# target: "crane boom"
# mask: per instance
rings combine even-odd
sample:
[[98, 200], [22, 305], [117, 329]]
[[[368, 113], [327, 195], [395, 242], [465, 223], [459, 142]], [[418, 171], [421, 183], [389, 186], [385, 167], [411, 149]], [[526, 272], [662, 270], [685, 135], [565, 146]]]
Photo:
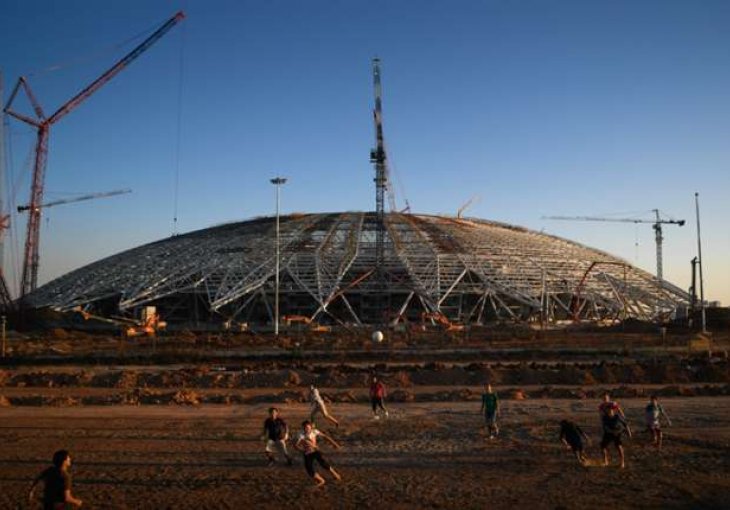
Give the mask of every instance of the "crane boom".
[[[124, 189], [120, 190], [116, 190], [108, 192], [93, 193], [71, 198], [56, 200], [37, 206], [41, 208], [46, 208], [69, 203], [73, 203], [83, 201], [99, 198], [105, 198], [124, 194], [131, 193], [132, 189]], [[17, 207], [17, 212], [23, 212], [30, 209], [30, 205], [22, 205]]]
[[686, 220], [661, 219], [659, 209], [652, 209], [656, 216], [654, 220], [627, 218], [611, 218], [588, 216], [543, 216], [541, 219], [577, 221], [612, 222], [631, 223], [650, 223], [655, 232], [656, 254], [656, 261], [657, 269], [656, 274], [660, 289], [663, 287], [663, 237], [662, 224], [675, 224], [682, 227]]
[[611, 218], [588, 216], [542, 216], [542, 219], [559, 220], [591, 221], [606, 222], [638, 223], [649, 223], [654, 224], [658, 223], [665, 224], [677, 224], [681, 226], [686, 222], [683, 220], [667, 220], [663, 219], [651, 220], [642, 219], [622, 218]]
[[477, 194], [478, 195], [474, 195], [470, 198], [457, 210], [457, 214], [456, 216], [457, 218], [461, 218], [463, 214], [463, 212], [467, 209], [473, 204], [481, 199], [481, 197]]
[[[26, 234], [20, 292], [21, 298], [37, 287], [39, 261], [39, 243], [41, 216], [50, 127], [74, 109], [148, 49], [186, 16], [180, 11], [162, 25], [144, 41], [89, 85], [57, 109], [50, 117], [46, 118], [25, 77], [20, 77], [3, 111], [19, 120], [37, 128], [37, 136], [30, 198], [28, 223]], [[35, 119], [12, 110], [11, 106], [21, 88], [30, 101], [37, 118]]]
[[185, 15], [182, 11], [179, 11], [144, 41], [116, 63], [98, 78], [59, 108], [49, 117], [48, 122], [52, 124], [56, 122], [75, 108], [120, 72], [128, 65], [148, 49], [177, 24], [184, 19]]

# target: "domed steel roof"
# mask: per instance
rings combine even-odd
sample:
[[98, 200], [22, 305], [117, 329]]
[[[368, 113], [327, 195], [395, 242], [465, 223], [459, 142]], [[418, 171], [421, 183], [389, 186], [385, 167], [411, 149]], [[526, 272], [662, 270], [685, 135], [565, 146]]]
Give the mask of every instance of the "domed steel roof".
[[[478, 219], [395, 213], [385, 215], [386, 244], [383, 272], [375, 271], [375, 240], [377, 221], [375, 213], [341, 212], [281, 216], [280, 297], [282, 316], [304, 316], [316, 322], [365, 324], [445, 317], [449, 322], [480, 323], [498, 319], [553, 320], [569, 318], [592, 319], [647, 318], [670, 314], [688, 301], [687, 293], [665, 281], [661, 284], [652, 275], [606, 253], [564, 239], [515, 226]], [[251, 323], [271, 323], [275, 272], [275, 218], [265, 217], [200, 230], [138, 247], [87, 265], [46, 284], [27, 297], [32, 306], [68, 310], [79, 306], [105, 313], [130, 313], [144, 305], [156, 305], [166, 320], [184, 322], [238, 320]]]

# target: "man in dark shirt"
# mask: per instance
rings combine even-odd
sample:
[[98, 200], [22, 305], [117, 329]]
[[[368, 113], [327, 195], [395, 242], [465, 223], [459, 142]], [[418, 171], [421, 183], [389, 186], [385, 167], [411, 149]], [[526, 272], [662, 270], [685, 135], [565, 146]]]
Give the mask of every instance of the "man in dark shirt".
[[69, 470], [71, 463], [71, 457], [68, 451], [64, 450], [59, 450], [53, 454], [53, 466], [46, 469], [33, 481], [29, 494], [29, 500], [32, 504], [34, 497], [35, 489], [38, 483], [44, 481], [43, 504], [43, 510], [70, 510], [82, 507], [82, 501], [74, 497], [71, 493], [71, 477]]
[[490, 439], [494, 439], [499, 432], [499, 429], [497, 425], [497, 419], [499, 412], [499, 399], [496, 392], [493, 391], [491, 384], [485, 384], [482, 399], [480, 412], [484, 413], [485, 423], [488, 429]]
[[622, 416], [613, 408], [609, 408], [602, 420], [602, 425], [604, 434], [600, 445], [604, 456], [604, 465], [608, 467], [609, 461], [608, 446], [612, 443], [615, 445], [619, 455], [621, 468], [625, 468], [625, 457], [621, 439], [622, 435], [626, 433], [630, 439], [632, 435], [628, 424]]
[[568, 420], [562, 420], [560, 424], [561, 428], [559, 438], [568, 448], [572, 450], [579, 462], [584, 466], [586, 462], [586, 458], [583, 450], [584, 448], [583, 441], [589, 441], [589, 439], [579, 426]]
[[273, 407], [269, 409], [269, 417], [264, 421], [263, 438], [266, 442], [265, 452], [268, 459], [268, 465], [271, 466], [275, 463], [274, 451], [278, 450], [283, 454], [287, 461], [287, 465], [292, 465], [292, 459], [287, 450], [286, 442], [288, 438], [288, 427], [285, 421], [280, 417], [278, 408]]

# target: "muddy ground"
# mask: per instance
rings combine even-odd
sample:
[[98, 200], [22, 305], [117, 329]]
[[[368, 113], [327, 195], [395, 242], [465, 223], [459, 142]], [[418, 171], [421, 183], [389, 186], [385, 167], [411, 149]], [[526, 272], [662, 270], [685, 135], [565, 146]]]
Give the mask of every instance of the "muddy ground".
[[[557, 441], [557, 422], [568, 415], [583, 425], [593, 441], [587, 452], [593, 461], [597, 459], [599, 434], [595, 401], [545, 400], [505, 401], [500, 437], [490, 441], [482, 429], [476, 402], [391, 404], [391, 418], [375, 421], [364, 404], [332, 404], [332, 412], [343, 421], [338, 429], [322, 426], [344, 446], [339, 452], [325, 446], [325, 454], [343, 475], [343, 480], [314, 490], [298, 457], [294, 466], [266, 466], [258, 436], [267, 404], [232, 406], [209, 405], [200, 407], [140, 406], [53, 408], [19, 407], [0, 410], [0, 508], [22, 508], [29, 479], [45, 466], [52, 451], [63, 446], [74, 452], [74, 490], [88, 508], [142, 509], [225, 508], [594, 508], [726, 508], [730, 486], [730, 397], [680, 397], [664, 399], [664, 404], [674, 423], [660, 452], [649, 446], [647, 434], [638, 431], [627, 446], [627, 467], [623, 471], [615, 465], [579, 467]], [[307, 416], [306, 404], [282, 404], [283, 415], [294, 425]], [[639, 424], [644, 399], [623, 400], [630, 421]]]
[[[531, 336], [451, 342], [446, 336], [420, 342], [400, 338], [377, 346], [359, 338], [328, 343], [323, 338], [265, 339], [190, 337], [179, 343], [171, 338], [127, 340], [56, 331], [42, 337], [13, 337], [10, 357], [0, 361], [0, 508], [39, 508], [24, 501], [29, 480], [47, 464], [54, 450], [68, 447], [74, 454], [74, 492], [85, 501], [85, 508], [143, 509], [226, 508], [593, 508], [726, 508], [730, 485], [730, 375], [727, 335], [713, 338], [713, 354], [689, 351], [687, 335], [662, 338], [655, 334], [565, 335], [548, 341]], [[301, 464], [266, 467], [259, 434], [268, 406], [276, 404], [293, 427], [307, 416], [306, 387], [317, 383], [342, 427], [319, 424], [344, 445], [342, 451], [324, 450], [345, 480], [313, 490]], [[596, 404], [606, 388], [622, 403], [637, 433], [628, 444], [627, 468], [577, 465], [557, 441], [559, 419], [572, 418], [582, 425], [594, 441], [587, 452], [594, 461], [598, 459], [599, 427]], [[658, 394], [674, 423], [660, 452], [649, 446], [641, 412], [649, 394]], [[488, 381], [495, 385], [503, 402], [501, 437], [489, 441], [478, 413], [481, 385]], [[367, 381], [375, 373], [388, 384], [390, 418], [374, 421], [367, 407]]]

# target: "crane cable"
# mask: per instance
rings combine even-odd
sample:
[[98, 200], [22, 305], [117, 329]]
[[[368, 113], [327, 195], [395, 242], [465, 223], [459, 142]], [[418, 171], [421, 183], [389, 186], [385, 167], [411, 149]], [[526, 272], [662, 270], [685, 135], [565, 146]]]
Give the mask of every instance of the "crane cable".
[[[387, 182], [388, 186], [388, 190], [391, 195], [393, 195], [393, 201], [399, 194], [408, 208], [410, 208], [410, 206], [403, 181], [402, 181], [392, 158], [392, 154], [389, 149], [390, 144], [386, 144], [384, 140], [386, 152], [388, 156], [388, 171], [395, 178], [394, 180], [389, 178]], [[398, 212], [397, 209], [392, 212]], [[397, 184], [397, 188], [393, 184]]]
[[160, 25], [157, 23], [148, 28], [118, 43], [106, 46], [100, 49], [75, 58], [71, 58], [65, 61], [59, 63], [36, 69], [26, 73], [26, 77], [40, 77], [58, 71], [92, 62], [117, 52], [122, 49], [141, 39], [146, 37], [150, 34]]

